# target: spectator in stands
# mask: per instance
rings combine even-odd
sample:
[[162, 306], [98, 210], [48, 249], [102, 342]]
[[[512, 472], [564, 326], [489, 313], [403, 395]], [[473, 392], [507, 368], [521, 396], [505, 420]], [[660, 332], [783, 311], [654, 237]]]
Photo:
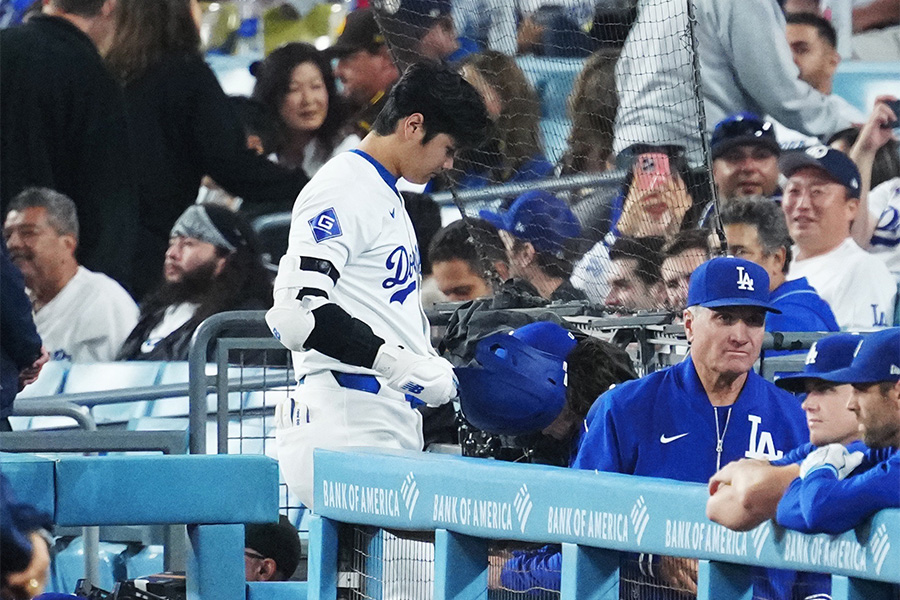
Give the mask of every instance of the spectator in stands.
[[163, 272], [165, 283], [142, 304], [138, 325], [131, 331], [117, 357], [126, 360], [186, 360], [193, 332], [202, 321], [216, 313], [232, 310], [260, 310], [271, 306], [271, 283], [259, 256], [253, 231], [241, 216], [219, 205], [191, 205], [179, 218], [172, 229]]
[[512, 277], [523, 280], [532, 286], [539, 296], [554, 301], [586, 300], [584, 293], [574, 287], [569, 280], [577, 253], [575, 249], [581, 232], [579, 222], [564, 201], [545, 191], [534, 190], [520, 195], [505, 212], [499, 213], [482, 210], [479, 215], [498, 229], [508, 257], [509, 272]]
[[662, 249], [663, 260], [661, 268], [662, 281], [665, 291], [665, 307], [680, 314], [686, 307], [690, 277], [697, 268], [712, 257], [709, 241], [710, 231], [703, 229], [681, 231], [669, 242]]
[[545, 159], [539, 131], [540, 105], [537, 96], [523, 72], [512, 58], [497, 52], [487, 51], [483, 53], [469, 55], [461, 63], [461, 73], [482, 95], [493, 125], [491, 135], [480, 148], [462, 153], [454, 166], [454, 178], [461, 189], [479, 188], [493, 184], [531, 181], [549, 176], [554, 166]]
[[4, 238], [0, 237], [0, 322], [0, 431], [11, 431], [8, 417], [12, 412], [15, 396], [27, 385], [36, 380], [43, 366], [49, 358], [49, 353], [43, 347], [32, 318], [31, 304], [25, 292], [22, 274], [10, 259]]
[[471, 300], [493, 294], [491, 284], [484, 276], [484, 270], [478, 249], [465, 220], [458, 220], [441, 229], [432, 240], [429, 249], [433, 275], [439, 289], [452, 302]]
[[[716, 125], [710, 143], [711, 153], [713, 160], [713, 176], [720, 200], [726, 205], [732, 198], [752, 195], [773, 196], [777, 191], [779, 174], [777, 161], [780, 154], [780, 150], [772, 124], [751, 113], [741, 113], [727, 117]], [[704, 221], [708, 222], [709, 206], [704, 215]]]
[[687, 182], [690, 178], [682, 148], [674, 146], [655, 146], [639, 144], [620, 154], [618, 158], [630, 167], [626, 176], [623, 189], [613, 203], [610, 218], [611, 228], [608, 234], [591, 248], [576, 265], [572, 279], [575, 286], [585, 291], [592, 302], [602, 303], [608, 292], [605, 273], [609, 268], [609, 249], [619, 236], [641, 237], [659, 236], [669, 240], [680, 231], [695, 228], [703, 205], [695, 202], [688, 190]]
[[[766, 0], [696, 0], [690, 20], [687, 5], [677, 3], [643, 4], [626, 41], [616, 72], [620, 101], [617, 115], [615, 151], [619, 152], [633, 143], [678, 144], [685, 146], [690, 164], [697, 167], [705, 164], [694, 83], [699, 80], [707, 123], [711, 127], [728, 116], [747, 111], [760, 115], [768, 115], [790, 128], [822, 139], [850, 125], [835, 97], [823, 95], [798, 78], [799, 72], [793, 61], [784, 32], [784, 17], [777, 3]], [[699, 65], [699, 74], [695, 72], [694, 48]], [[694, 37], [696, 44], [683, 42]]]
[[[771, 332], [798, 331], [832, 332], [840, 330], [832, 310], [805, 278], [801, 277], [789, 281], [786, 279], [792, 255], [792, 242], [788, 232], [783, 210], [768, 198], [759, 195], [733, 199], [721, 212], [729, 254], [752, 261], [765, 269], [769, 277], [770, 302], [782, 312], [768, 316], [766, 322], [766, 330]], [[775, 356], [778, 352], [766, 352], [766, 357]]]
[[134, 293], [140, 299], [149, 290], [161, 269], [170, 230], [181, 213], [195, 201], [203, 175], [209, 175], [225, 190], [247, 202], [275, 202], [287, 211], [308, 179], [302, 170], [291, 171], [275, 164], [248, 148], [242, 126], [215, 76], [201, 55], [199, 30], [191, 9], [197, 7], [196, 0], [117, 0], [116, 33], [106, 57], [110, 69], [124, 86], [140, 202], [138, 242], [141, 252], [136, 254]]
[[464, 56], [479, 49], [477, 45], [470, 40], [462, 40], [458, 38], [451, 10], [451, 0], [399, 0], [392, 4], [379, 4], [374, 6], [379, 10], [378, 19], [379, 23], [391, 48], [392, 54], [399, 69], [404, 72], [410, 65], [420, 61], [449, 62], [456, 62]]
[[301, 546], [297, 530], [285, 515], [280, 515], [278, 523], [245, 524], [245, 544], [244, 553], [246, 582], [266, 581], [286, 581], [291, 579], [301, 560]]
[[12, 198], [27, 187], [41, 186], [58, 190], [74, 200], [83, 231], [78, 256], [80, 262], [90, 269], [102, 272], [130, 286], [130, 259], [134, 245], [132, 227], [136, 220], [137, 202], [129, 160], [129, 138], [125, 109], [121, 91], [103, 65], [100, 53], [106, 50], [112, 35], [117, 4], [115, 0], [53, 0], [44, 3], [43, 12], [24, 25], [3, 30], [0, 34], [0, 202], [4, 214]]
[[278, 115], [281, 134], [280, 142], [275, 151], [279, 163], [291, 167], [300, 167], [310, 177], [335, 154], [355, 147], [360, 139], [356, 134], [346, 135], [344, 130], [345, 118], [344, 103], [338, 94], [330, 62], [326, 56], [311, 45], [295, 41], [276, 49], [255, 67], [256, 82], [252, 97], [264, 103], [272, 113]]
[[654, 310], [662, 308], [665, 303], [665, 291], [662, 284], [661, 270], [663, 239], [658, 237], [632, 238], [628, 237], [619, 237], [610, 249], [611, 268], [607, 276], [610, 291], [604, 303], [608, 306], [629, 311]]
[[[900, 227], [900, 220], [896, 219], [900, 205], [897, 194], [892, 192], [900, 187], [900, 157], [897, 153], [897, 143], [890, 123], [897, 123], [898, 115], [889, 107], [888, 102], [897, 99], [892, 96], [880, 96], [876, 101], [872, 114], [861, 130], [848, 155], [858, 167], [861, 175], [859, 216], [851, 225], [851, 235], [859, 246], [881, 258], [897, 278], [900, 266], [896, 260]], [[879, 173], [879, 180], [874, 179], [876, 166], [881, 170], [889, 170], [889, 173]], [[888, 176], [887, 186], [880, 180]]]
[[780, 525], [808, 533], [823, 533], [836, 534], [856, 527], [875, 512], [887, 508], [900, 508], [900, 489], [897, 484], [900, 467], [900, 361], [897, 350], [900, 345], [900, 328], [892, 328], [865, 336], [858, 345], [851, 366], [820, 376], [836, 383], [850, 383], [854, 389], [847, 408], [856, 414], [862, 440], [869, 449], [865, 452], [852, 452], [838, 443], [826, 446], [809, 455], [799, 467], [799, 477], [791, 483], [778, 505], [777, 520]]
[[563, 166], [563, 174], [605, 171], [611, 166], [613, 157], [613, 124], [618, 106], [618, 98], [615, 92], [614, 68], [620, 52], [619, 48], [598, 50], [588, 58], [576, 79], [569, 97], [569, 112], [572, 124], [568, 140], [568, 148], [562, 160]]
[[113, 360], [122, 344], [137, 322], [138, 308], [129, 294], [116, 282], [104, 274], [93, 272], [78, 264], [75, 254], [79, 239], [79, 226], [74, 202], [63, 194], [44, 188], [28, 188], [15, 197], [5, 218], [3, 234], [9, 249], [10, 257], [23, 273], [31, 299], [36, 327], [53, 360], [70, 360], [74, 362], [105, 362]]
[[893, 318], [893, 305], [896, 288], [889, 271], [881, 261], [862, 250], [850, 236], [850, 227], [858, 212], [861, 176], [855, 164], [842, 152], [822, 146], [815, 146], [804, 151], [789, 153], [781, 157], [778, 165], [788, 179], [782, 203], [790, 235], [795, 244], [788, 274], [789, 281], [805, 277], [809, 283], [830, 306], [840, 327], [851, 330], [890, 326]]
[[358, 136], [365, 136], [370, 130], [375, 118], [381, 111], [390, 89], [399, 78], [400, 73], [394, 62], [388, 47], [371, 8], [361, 8], [348, 14], [342, 31], [335, 44], [325, 51], [328, 56], [337, 59], [335, 74], [342, 84], [341, 94], [358, 112], [350, 119]]

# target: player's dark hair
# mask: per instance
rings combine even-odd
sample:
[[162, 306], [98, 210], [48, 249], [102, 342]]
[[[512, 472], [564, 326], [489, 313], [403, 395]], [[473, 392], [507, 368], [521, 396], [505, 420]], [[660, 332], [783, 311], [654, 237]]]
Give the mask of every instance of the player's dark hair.
[[243, 127], [245, 135], [249, 136], [253, 135], [259, 138], [262, 145], [263, 154], [268, 155], [276, 151], [280, 144], [281, 134], [277, 119], [269, 109], [267, 105], [259, 101], [245, 96], [234, 95], [229, 97], [229, 102], [235, 110]]
[[664, 243], [664, 238], [656, 236], [651, 236], [642, 238], [622, 237], [616, 239], [609, 252], [610, 261], [616, 260], [633, 259], [637, 261], [635, 273], [645, 284], [652, 285], [661, 282], [661, 268], [662, 260], [661, 249]]
[[89, 18], [98, 15], [106, 0], [52, 0], [51, 4], [62, 12]]
[[285, 97], [289, 91], [291, 79], [295, 68], [303, 63], [310, 63], [318, 69], [325, 84], [328, 100], [328, 107], [325, 119], [321, 127], [312, 134], [323, 144], [329, 156], [339, 140], [339, 135], [344, 124], [347, 113], [345, 105], [337, 91], [336, 84], [330, 61], [323, 53], [310, 44], [299, 42], [292, 42], [277, 48], [262, 61], [254, 66], [253, 71], [256, 81], [251, 97], [265, 104], [281, 125], [283, 131], [285, 126], [280, 117], [280, 109]]
[[431, 263], [440, 262], [448, 262], [452, 260], [463, 260], [475, 274], [479, 274], [483, 271], [474, 239], [470, 233], [469, 228], [464, 220], [457, 220], [438, 231], [431, 241], [428, 252]]
[[612, 344], [597, 338], [588, 336], [580, 341], [566, 357], [568, 378], [566, 405], [580, 420], [584, 419], [596, 399], [613, 385], [637, 378], [631, 359], [626, 351]]
[[706, 254], [707, 258], [711, 258], [711, 253], [709, 241], [710, 230], [705, 229], [693, 229], [678, 232], [672, 239], [663, 246], [662, 251], [663, 259], [671, 258], [691, 249], [698, 249], [703, 250]]
[[472, 85], [465, 81], [459, 73], [445, 65], [428, 62], [422, 62], [411, 65], [393, 87], [381, 112], [373, 123], [373, 131], [382, 136], [393, 134], [399, 120], [416, 113], [422, 114], [424, 119], [425, 135], [423, 142], [427, 142], [441, 133], [449, 135], [459, 148], [474, 147], [481, 143], [485, 137], [489, 121], [482, 98]]
[[789, 234], [784, 214], [780, 206], [766, 196], [748, 196], [731, 199], [721, 211], [720, 215], [723, 225], [742, 224], [750, 225], [756, 228], [759, 241], [763, 251], [767, 255], [771, 255], [781, 248], [785, 249], [785, 259], [782, 272], [787, 273], [792, 257], [791, 247], [793, 243]]
[[824, 40], [833, 50], [837, 45], [837, 37], [835, 29], [831, 22], [820, 16], [812, 13], [785, 13], [786, 24], [801, 25], [811, 26], [816, 29], [818, 36]]

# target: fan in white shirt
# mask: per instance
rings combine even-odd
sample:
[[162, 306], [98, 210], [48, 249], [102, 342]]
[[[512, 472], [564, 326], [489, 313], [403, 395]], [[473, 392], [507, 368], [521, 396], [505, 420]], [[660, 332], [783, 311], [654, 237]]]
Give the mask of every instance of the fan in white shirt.
[[74, 202], [64, 195], [46, 188], [29, 188], [18, 195], [13, 201], [4, 223], [4, 233], [12, 259], [24, 275], [35, 313], [34, 320], [43, 342], [55, 360], [67, 359], [76, 362], [110, 362], [137, 321], [138, 309], [131, 297], [118, 283], [104, 274], [96, 273], [78, 265], [75, 254], [78, 242], [78, 222]]

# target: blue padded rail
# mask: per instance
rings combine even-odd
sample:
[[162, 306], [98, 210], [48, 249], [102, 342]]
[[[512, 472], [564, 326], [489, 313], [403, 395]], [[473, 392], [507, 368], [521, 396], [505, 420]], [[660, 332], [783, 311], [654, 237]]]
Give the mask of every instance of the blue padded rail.
[[277, 519], [278, 495], [278, 462], [263, 456], [212, 456], [125, 456], [95, 457], [69, 457], [59, 460], [56, 467], [57, 523], [65, 526], [179, 523], [209, 523], [236, 524], [250, 522], [269, 522]]

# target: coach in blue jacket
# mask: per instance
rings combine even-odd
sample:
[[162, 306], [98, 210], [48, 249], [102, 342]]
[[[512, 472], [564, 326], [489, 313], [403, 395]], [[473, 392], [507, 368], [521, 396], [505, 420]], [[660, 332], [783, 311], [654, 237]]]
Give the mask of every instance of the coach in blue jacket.
[[[574, 466], [578, 468], [706, 483], [719, 468], [731, 461], [745, 457], [775, 460], [809, 439], [804, 414], [796, 400], [751, 370], [761, 350], [766, 312], [780, 312], [769, 303], [769, 280], [765, 269], [749, 261], [731, 257], [714, 258], [700, 266], [691, 277], [683, 324], [691, 347], [691, 356], [679, 364], [614, 388], [599, 398], [585, 421], [585, 432]], [[681, 583], [687, 589], [695, 590], [692, 565], [662, 562], [659, 567], [668, 585]]]

